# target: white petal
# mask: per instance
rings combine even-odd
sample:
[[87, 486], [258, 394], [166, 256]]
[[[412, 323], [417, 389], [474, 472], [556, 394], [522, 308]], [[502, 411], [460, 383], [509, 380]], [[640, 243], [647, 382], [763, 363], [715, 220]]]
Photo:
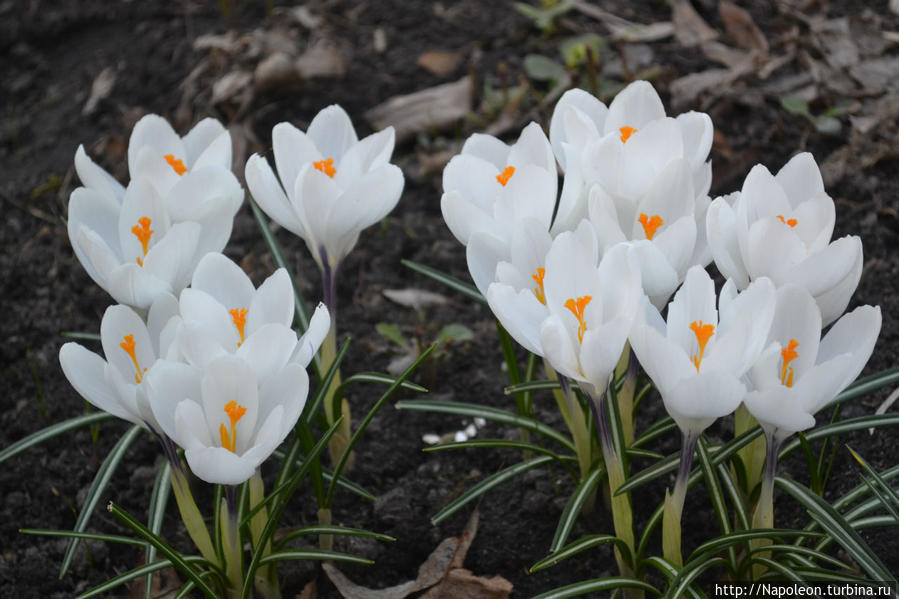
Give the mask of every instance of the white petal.
[[208, 253], [199, 262], [193, 274], [191, 281], [191, 288], [206, 293], [227, 309], [238, 308], [249, 308], [256, 291], [250, 279], [241, 267], [222, 254], [218, 253]]
[[69, 382], [82, 397], [96, 407], [117, 417], [135, 423], [140, 423], [139, 418], [123, 406], [114, 391], [105, 381], [104, 372], [107, 363], [99, 356], [76, 343], [69, 342], [63, 345], [59, 354], [60, 364], [65, 375]]
[[540, 328], [543, 321], [549, 314], [548, 310], [536, 297], [532, 289], [522, 289], [517, 291], [508, 285], [496, 283], [489, 286], [486, 296], [491, 309], [507, 332], [521, 345], [530, 352], [545, 357], [540, 338]]
[[161, 356], [160, 343], [160, 336], [163, 330], [172, 318], [178, 317], [180, 313], [179, 302], [172, 294], [162, 294], [156, 298], [150, 307], [147, 318], [147, 327], [153, 346], [155, 356]]
[[[141, 318], [132, 309], [122, 305], [115, 305], [107, 308], [102, 319], [100, 329], [101, 341], [106, 359], [121, 375], [127, 381], [137, 383], [135, 377], [138, 373], [142, 377], [144, 373], [156, 360], [154, 349], [146, 326]], [[141, 371], [137, 373], [137, 368], [131, 356], [121, 345], [129, 335], [133, 335], [134, 346], [134, 354]]]
[[510, 150], [509, 146], [495, 137], [487, 134], [478, 133], [474, 133], [465, 141], [460, 153], [464, 155], [472, 156], [487, 162], [499, 171], [502, 171], [509, 163], [508, 158]]
[[517, 167], [532, 165], [537, 166], [556, 176], [556, 164], [551, 145], [541, 127], [534, 121], [525, 126], [516, 143], [511, 147], [508, 158], [508, 164]]
[[867, 362], [872, 352], [881, 328], [882, 320], [880, 307], [860, 306], [837, 321], [820, 342], [816, 363], [823, 364], [839, 355], [849, 353], [852, 357], [852, 362], [845, 379], [842, 383], [841, 389], [854, 380]]
[[719, 197], [712, 201], [708, 208], [705, 221], [709, 247], [717, 268], [727, 279], [732, 279], [739, 289], [743, 289], [749, 284], [749, 276], [744, 265], [738, 239], [736, 215], [731, 205], [737, 200], [739, 192], [727, 196]]
[[664, 406], [683, 432], [700, 433], [716, 419], [731, 414], [739, 405], [746, 393], [745, 387], [736, 377], [720, 372], [700, 373], [682, 380], [663, 395]]
[[256, 379], [261, 382], [266, 380], [286, 365], [293, 355], [298, 341], [296, 335], [290, 328], [278, 324], [270, 323], [262, 326], [245, 340], [238, 349], [235, 355], [243, 359], [255, 374]]
[[778, 429], [784, 432], [795, 432], [805, 430], [814, 426], [815, 422], [814, 416], [808, 413], [803, 407], [796, 389], [780, 386], [762, 391], [750, 391], [744, 399], [745, 405], [750, 412], [762, 425]]
[[160, 156], [171, 154], [177, 159], [186, 159], [186, 153], [180, 137], [166, 120], [158, 115], [148, 114], [140, 119], [135, 125], [129, 140], [128, 153], [129, 171], [133, 180], [137, 172], [137, 161], [138, 153], [147, 146]]
[[443, 194], [441, 198], [441, 209], [445, 223], [458, 241], [464, 245], [468, 244], [473, 233], [481, 231], [490, 233], [501, 238], [501, 230], [498, 223], [494, 222], [492, 206], [490, 206], [488, 211], [470, 201], [457, 191], [452, 191]]
[[[543, 321], [540, 327], [540, 343], [543, 350], [544, 356], [558, 373], [576, 380], [586, 380], [584, 373], [581, 371], [575, 347], [572, 342], [572, 336], [568, 333], [564, 324], [557, 314], [553, 314]], [[575, 338], [574, 343], [578, 343]]]
[[788, 198], [791, 205], [795, 207], [815, 196], [825, 194], [825, 189], [820, 171], [811, 153], [803, 152], [790, 159], [777, 174], [775, 178], [778, 184], [782, 187]]
[[568, 129], [565, 119], [567, 114], [577, 111], [593, 123], [593, 134], [597, 135], [604, 130], [605, 121], [608, 111], [607, 107], [591, 94], [578, 88], [574, 88], [565, 92], [555, 106], [550, 124], [550, 141], [556, 157], [563, 171], [567, 171], [565, 154], [561, 145], [569, 141]]
[[307, 134], [324, 157], [334, 159], [335, 163], [339, 163], [345, 153], [358, 139], [350, 119], [344, 109], [338, 105], [334, 104], [323, 109], [314, 117], [307, 130]]
[[201, 381], [202, 404], [210, 436], [214, 445], [219, 445], [215, 440], [221, 441], [220, 424], [224, 424], [230, 435], [230, 421], [225, 407], [232, 401], [245, 408], [245, 413], [236, 424], [236, 441], [232, 440], [236, 446], [236, 453], [240, 455], [253, 445], [254, 434], [259, 414], [259, 406], [257, 380], [252, 369], [242, 360], [234, 356], [223, 356], [208, 364]]
[[393, 127], [388, 127], [361, 140], [349, 148], [336, 167], [337, 171], [335, 179], [339, 187], [346, 189], [355, 181], [369, 172], [389, 163], [394, 148], [395, 134]]
[[85, 152], [83, 145], [79, 145], [75, 156], [74, 165], [79, 178], [85, 187], [93, 190], [110, 199], [114, 200], [116, 204], [120, 203], [125, 191], [124, 187], [113, 177], [106, 171], [97, 165]]
[[[642, 367], [663, 395], [668, 389], [672, 389], [681, 379], [696, 375], [696, 368], [682, 349], [670, 341], [653, 326], [638, 321], [634, 326], [629, 337], [631, 345]], [[648, 306], [650, 310], [655, 310], [653, 306]]]
[[322, 159], [322, 154], [316, 147], [315, 143], [304, 133], [289, 123], [282, 122], [275, 125], [272, 131], [273, 150], [275, 163], [281, 183], [289, 198], [293, 201], [296, 181], [302, 167]]
[[461, 154], [453, 157], [444, 169], [442, 179], [444, 193], [457, 192], [466, 200], [486, 211], [492, 212], [492, 207], [503, 188], [497, 177], [505, 167], [497, 168], [491, 163], [479, 157], [465, 154]]
[[[339, 199], [340, 207], [330, 212], [325, 233], [325, 239], [330, 240], [349, 235], [353, 236], [368, 227], [378, 222], [389, 214], [396, 205], [402, 193], [404, 182], [402, 171], [394, 165], [386, 164], [366, 173], [343, 192]], [[351, 248], [349, 247], [339, 254], [338, 260], [342, 259]]]
[[684, 283], [675, 295], [673, 301], [669, 304], [667, 322], [667, 338], [683, 349], [687, 355], [698, 355], [699, 348], [696, 336], [690, 327], [693, 322], [718, 326], [718, 315], [715, 305], [715, 295], [714, 284], [707, 272], [702, 267], [694, 266], [688, 270]]
[[180, 311], [186, 325], [200, 336], [209, 337], [217, 344], [230, 353], [237, 350], [240, 340], [240, 336], [232, 317], [227, 310], [234, 309], [224, 305], [207, 293], [199, 289], [190, 288], [183, 291], [180, 296]]
[[310, 319], [308, 327], [306, 331], [299, 339], [293, 357], [292, 355], [291, 361], [299, 364], [305, 368], [309, 364], [325, 338], [331, 326], [331, 318], [326, 306], [322, 303], [319, 303]]
[[779, 284], [791, 282], [788, 272], [794, 267], [805, 260], [807, 253], [805, 245], [790, 227], [773, 217], [767, 217], [753, 223], [749, 230], [747, 251], [745, 255], [747, 268], [752, 278], [769, 277]]
[[610, 105], [608, 114], [606, 118], [604, 133], [616, 132], [620, 127], [627, 126], [639, 129], [652, 121], [665, 117], [665, 111], [660, 98], [650, 83], [646, 81], [638, 80], [630, 84], [617, 94]]
[[282, 417], [278, 422], [280, 428], [279, 433], [275, 438], [270, 440], [275, 446], [279, 445], [294, 427], [306, 401], [309, 388], [309, 379], [304, 368], [297, 364], [288, 364], [285, 368], [263, 383], [259, 392], [259, 408], [260, 418], [265, 419], [275, 411], [276, 406], [281, 406], [283, 410]]
[[175, 293], [171, 283], [156, 276], [134, 263], [128, 263], [117, 266], [109, 272], [106, 289], [117, 302], [131, 306], [138, 309], [147, 309], [157, 297], [166, 293], [171, 294]]
[[[79, 261], [93, 280], [103, 287], [107, 276], [105, 270], [111, 270], [121, 259], [118, 232], [119, 205], [115, 199], [86, 188], [77, 188], [72, 193], [69, 200], [67, 230], [70, 242]], [[85, 238], [87, 246], [95, 245], [92, 240], [101, 240], [112, 260], [112, 264], [100, 263], [103, 267], [101, 271], [88, 256], [88, 248], [81, 243], [79, 232], [83, 228], [93, 231], [93, 235]]]
[[149, 217], [151, 233], [148, 240], [148, 249], [152, 249], [156, 245], [166, 236], [172, 225], [163, 199], [147, 179], [138, 179], [131, 182], [126, 190], [119, 216], [118, 227], [118, 238], [121, 245], [123, 262], [135, 262], [139, 257], [142, 261], [145, 256], [142, 243], [135, 231], [141, 229], [140, 219]]
[[192, 222], [182, 222], [174, 225], [169, 231], [150, 251], [145, 257], [142, 269], [145, 273], [168, 283], [176, 294], [189, 284], [192, 271], [196, 263], [196, 254], [201, 228], [199, 224]]
[[243, 191], [236, 178], [230, 171], [217, 166], [204, 166], [185, 173], [172, 187], [166, 199], [166, 205], [173, 221], [203, 220], [213, 212], [225, 209], [232, 218], [243, 201]]
[[293, 287], [286, 269], [280, 268], [263, 282], [252, 298], [247, 315], [246, 328], [246, 333], [251, 334], [267, 323], [277, 323], [289, 328], [293, 320], [295, 308]]
[[705, 164], [713, 142], [713, 126], [709, 114], [691, 111], [680, 115], [676, 119], [682, 130], [684, 151], [684, 157], [688, 159], [693, 168], [698, 169]]
[[[230, 172], [232, 165], [232, 142], [230, 134], [227, 130], [223, 130], [215, 137], [195, 159], [191, 159], [192, 149], [186, 147], [188, 158], [192, 164], [192, 169], [202, 168], [208, 166], [213, 166], [225, 169]], [[198, 124], [191, 133], [199, 127]], [[187, 146], [186, 139], [185, 137], [185, 146]]]
[[[166, 434], [180, 444], [175, 419], [176, 409], [183, 400], [190, 400], [197, 402], [197, 408], [202, 397], [200, 383], [202, 376], [201, 371], [186, 364], [164, 360], [158, 360], [148, 372], [144, 382], [152, 411], [156, 420]], [[208, 435], [205, 425], [201, 430]]]
[[481, 293], [485, 296], [489, 286], [496, 280], [496, 272], [498, 263], [509, 259], [509, 243], [486, 232], [476, 232], [470, 238], [466, 251], [466, 259], [471, 277]]
[[245, 170], [245, 177], [250, 193], [259, 206], [270, 218], [296, 235], [304, 238], [304, 231], [301, 223], [293, 210], [289, 200], [266, 159], [258, 154], [254, 154], [248, 159]]
[[258, 464], [255, 459], [255, 454], [251, 456], [238, 456], [226, 449], [219, 447], [200, 447], [193, 449], [186, 449], [185, 456], [191, 471], [200, 479], [211, 484], [237, 485], [247, 481], [253, 475]]
[[229, 158], [221, 166], [226, 168], [230, 168], [230, 136], [224, 126], [217, 119], [211, 118], [204, 118], [191, 128], [191, 130], [181, 139], [186, 153], [186, 162], [195, 167], [197, 160], [211, 144], [215, 143], [223, 134], [228, 135]]
[[856, 236], [846, 236], [835, 241], [822, 251], [814, 254], [788, 271], [784, 276], [786, 280], [807, 289], [815, 298], [821, 310], [824, 327], [828, 325], [843, 313], [859, 282], [863, 265], [863, 256], [861, 240]]

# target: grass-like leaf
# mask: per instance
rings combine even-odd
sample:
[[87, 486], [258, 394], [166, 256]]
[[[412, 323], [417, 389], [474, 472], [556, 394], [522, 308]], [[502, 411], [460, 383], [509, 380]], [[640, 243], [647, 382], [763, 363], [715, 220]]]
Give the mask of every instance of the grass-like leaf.
[[486, 299], [474, 285], [460, 280], [432, 267], [408, 260], [401, 260], [403, 265], [440, 283], [472, 300], [486, 305]]
[[[701, 434], [697, 444], [697, 453], [707, 492], [715, 512], [722, 535], [726, 536], [731, 534], [730, 518], [722, 489], [714, 468], [711, 464], [707, 447], [708, 442]], [[733, 573], [737, 568], [737, 561], [735, 549], [732, 545], [727, 547], [729, 570]]]
[[[397, 378], [384, 373], [374, 372], [360, 372], [352, 375], [344, 379], [337, 392], [342, 396], [344, 391], [351, 385], [363, 383], [390, 385], [396, 382]], [[428, 389], [411, 381], [405, 380], [401, 382], [401, 388], [407, 390], [423, 393], [427, 393]]]
[[432, 524], [438, 525], [467, 504], [494, 488], [515, 477], [535, 468], [538, 468], [555, 460], [549, 456], [541, 456], [517, 463], [489, 476], [463, 493], [431, 518]]
[[828, 563], [838, 568], [852, 572], [852, 566], [821, 551], [806, 547], [798, 546], [790, 544], [773, 544], [754, 548], [750, 552], [755, 560], [755, 554], [762, 553], [771, 553], [782, 552], [784, 558], [799, 555]]
[[628, 563], [632, 563], [631, 559], [630, 550], [625, 542], [618, 538], [612, 535], [589, 535], [578, 540], [552, 553], [548, 556], [534, 564], [529, 570], [532, 573], [551, 567], [584, 551], [598, 546], [610, 543], [616, 545]]
[[[549, 551], [554, 554], [562, 549], [567, 542], [569, 536], [584, 506], [597, 487], [604, 474], [604, 468], [596, 466], [577, 486], [569, 498], [557, 524], [553, 539]], [[536, 565], [531, 568], [532, 572], [536, 571]]]
[[[73, 531], [82, 533], [87, 527], [96, 506], [100, 500], [102, 495], [128, 449], [142, 431], [140, 425], [133, 425], [118, 441], [99, 468], [92, 482], [85, 499], [82, 509], [77, 518]], [[74, 558], [80, 539], [72, 538], [68, 544], [61, 565], [59, 576], [61, 579], [68, 570]]]
[[310, 549], [306, 550], [291, 550], [272, 553], [259, 561], [259, 565], [262, 566], [282, 561], [301, 560], [311, 560], [332, 561], [352, 563], [366, 565], [370, 565], [374, 563], [372, 560], [349, 554], [333, 551], [317, 549]]
[[638, 447], [646, 444], [677, 429], [676, 422], [669, 416], [667, 416], [653, 423], [650, 427], [634, 440], [632, 447]]
[[[153, 563], [140, 566], [113, 578], [77, 596], [76, 599], [88, 599], [104, 595], [109, 591], [119, 586], [152, 573], [172, 567], [174, 565], [172, 561], [168, 560], [161, 560]], [[195, 564], [209, 566], [209, 562], [200, 556], [185, 556], [181, 559], [188, 564]], [[137, 541], [138, 544], [143, 545], [143, 541]]]
[[749, 518], [744, 508], [741, 494], [730, 472], [725, 464], [718, 464], [717, 468], [721, 485], [730, 498], [739, 527], [745, 530], [750, 528], [750, 523]]
[[192, 581], [201, 592], [211, 599], [216, 599], [216, 594], [206, 583], [192, 565], [181, 554], [144, 526], [135, 518], [122, 508], [110, 502], [107, 509], [141, 538], [155, 546], [159, 552], [165, 556], [182, 574]]
[[651, 593], [656, 596], [662, 595], [656, 588], [644, 582], [634, 579], [619, 577], [610, 577], [583, 581], [548, 591], [537, 596], [533, 599], [564, 599], [572, 597], [580, 597], [592, 593], [614, 591], [626, 588], [635, 588]]
[[576, 451], [572, 441], [556, 430], [533, 419], [524, 417], [502, 410], [477, 404], [458, 402], [427, 400], [405, 400], [396, 403], [396, 409], [456, 415], [470, 417], [480, 417], [491, 421], [514, 426], [536, 432], [557, 442], [573, 453]]
[[899, 496], [887, 482], [870, 465], [867, 461], [850, 447], [847, 448], [856, 460], [868, 474], [871, 478], [870, 480], [863, 476], [863, 482], [870, 488], [872, 492], [880, 501], [885, 509], [899, 522]]
[[423, 451], [428, 453], [441, 451], [461, 449], [481, 449], [486, 448], [519, 450], [525, 452], [531, 452], [549, 456], [560, 462], [576, 462], [576, 457], [569, 455], [561, 455], [546, 448], [535, 444], [512, 440], [502, 439], [468, 439], [470, 440], [459, 442], [451, 442], [443, 443], [423, 448]]
[[[504, 395], [510, 395], [525, 392], [529, 392], [560, 389], [558, 380], [537, 380], [535, 381], [529, 381], [511, 385], [504, 388]], [[576, 381], [571, 381], [571, 385], [573, 389], [577, 387]]]
[[344, 527], [333, 525], [316, 525], [305, 527], [292, 531], [279, 540], [276, 544], [276, 548], [280, 550], [290, 541], [304, 536], [315, 535], [339, 535], [360, 537], [373, 539], [386, 542], [393, 542], [397, 539], [388, 535], [373, 532], [364, 529]]
[[20, 534], [51, 537], [72, 538], [101, 541], [142, 547], [146, 544], [141, 540], [119, 535], [101, 533], [83, 532], [79, 532], [68, 530], [44, 529], [18, 529]]
[[[850, 432], [872, 428], [890, 427], [899, 425], [899, 412], [880, 415], [872, 415], [854, 418], [819, 427], [808, 432], [805, 437], [809, 442]], [[778, 458], [782, 459], [801, 446], [801, 442], [797, 439], [793, 439], [783, 445]]]
[[[171, 463], [167, 459], [158, 471], [155, 479], [148, 510], [148, 528], [153, 534], [160, 535], [165, 512], [171, 492], [170, 482], [171, 468]], [[146, 547], [146, 563], [152, 563], [156, 556], [156, 547], [148, 543]], [[145, 590], [145, 599], [152, 599], [152, 574], [147, 576]]]
[[810, 533], [806, 531], [787, 529], [752, 529], [744, 531], [738, 531], [717, 537], [701, 544], [694, 550], [688, 559], [688, 563], [701, 561], [711, 555], [715, 555], [727, 547], [754, 539], [777, 539], [808, 536], [822, 536], [821, 533]]
[[[360, 485], [341, 475], [337, 480], [337, 486], [370, 502], [374, 502], [378, 499], [375, 495], [368, 491]], [[331, 483], [333, 479], [333, 473], [327, 468], [322, 467], [321, 472], [324, 481]], [[294, 459], [294, 466], [301, 467], [305, 460], [302, 455], [298, 454]], [[277, 449], [272, 455], [277, 459], [282, 460], [286, 459], [286, 453]]]
[[835, 404], [840, 404], [870, 393], [882, 388], [899, 382], [899, 367], [895, 367], [862, 378], [857, 380], [843, 391], [831, 402], [824, 409]]
[[[810, 514], [821, 526], [856, 562], [873, 580], [887, 581], [896, 579], [862, 538], [835, 508], [805, 487], [790, 479], [783, 477], [777, 477], [775, 483], [806, 507]], [[805, 531], [796, 531], [805, 534], [809, 534]]]
[[717, 557], [696, 562], [686, 563], [674, 579], [664, 595], [665, 599], [675, 599], [683, 596], [694, 580], [706, 570], [719, 565], [726, 565], [726, 561], [724, 558]]
[[[679, 569], [671, 563], [659, 556], [651, 556], [645, 560], [645, 563], [653, 567], [661, 573], [669, 583], [673, 582], [677, 576]], [[692, 599], [700, 599], [704, 597], [693, 588], [686, 588], [684, 594]]]
[[89, 414], [76, 417], [57, 423], [35, 432], [9, 446], [0, 452], [0, 464], [32, 447], [59, 435], [78, 428], [90, 425], [114, 418], [111, 414], [104, 412], [94, 412]]
[[94, 333], [78, 331], [63, 331], [59, 333], [63, 337], [71, 339], [95, 342], [100, 342], [101, 338], [98, 333]]

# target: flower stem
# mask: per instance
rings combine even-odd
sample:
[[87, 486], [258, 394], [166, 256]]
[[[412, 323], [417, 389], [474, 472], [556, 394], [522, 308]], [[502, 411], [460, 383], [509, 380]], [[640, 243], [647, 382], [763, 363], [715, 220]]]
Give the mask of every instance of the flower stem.
[[663, 552], [665, 559], [678, 567], [683, 566], [681, 546], [681, 528], [682, 514], [689, 477], [695, 448], [699, 434], [691, 432], [684, 432], [679, 467], [674, 489], [670, 495], [666, 492], [665, 506], [663, 516]]
[[[773, 498], [773, 491], [777, 460], [778, 455], [782, 440], [776, 432], [766, 432], [765, 438], [767, 445], [763, 477], [762, 477], [760, 494], [752, 520], [752, 528], [757, 529], [769, 529], [774, 527]], [[771, 544], [770, 539], [757, 538], [750, 541], [750, 547], [753, 549]], [[756, 579], [764, 573], [766, 569], [764, 566], [753, 566], [753, 577]], [[768, 557], [768, 552], [762, 552], [759, 557]]]
[[[745, 473], [745, 487], [742, 491], [747, 499], [752, 496], [753, 491], [762, 477], [763, 466], [762, 461], [765, 454], [764, 440], [760, 437], [753, 440], [738, 451], [739, 460], [743, 465]], [[734, 436], [736, 437], [753, 428], [759, 423], [750, 413], [742, 403], [734, 414]]]
[[[280, 599], [281, 595], [277, 572], [277, 564], [271, 564], [257, 570], [254, 581], [256, 589], [260, 595], [269, 599]], [[248, 482], [249, 494], [249, 507], [250, 511], [261, 504], [264, 499], [264, 484], [258, 468]], [[268, 510], [264, 508], [251, 518], [249, 527], [254, 548], [257, 547], [267, 519]], [[262, 557], [268, 556], [271, 552], [271, 543], [269, 539], [263, 550]]]
[[225, 496], [222, 500], [222, 507], [226, 516], [221, 520], [223, 549], [225, 553], [226, 573], [231, 584], [230, 594], [235, 597], [239, 596], [240, 591], [243, 587], [243, 566], [242, 562], [243, 554], [239, 526], [239, 514], [240, 508], [237, 496], [237, 487], [233, 485], [226, 485], [225, 490]]
[[[339, 263], [331, 267], [324, 252], [322, 252], [322, 277], [323, 299], [331, 318], [330, 328], [321, 347], [321, 364], [322, 372], [326, 372], [331, 366], [336, 358], [337, 350], [337, 278], [339, 267]], [[338, 369], [327, 391], [324, 400], [326, 421], [330, 425], [337, 420], [338, 415], [342, 414], [344, 418], [338, 431], [334, 434], [329, 443], [329, 452], [332, 464], [336, 464], [339, 460], [348, 443], [351, 436], [351, 418], [349, 405], [345, 398], [341, 400], [339, 407], [334, 405], [334, 397], [338, 388], [341, 384], [341, 376]], [[346, 469], [351, 470], [354, 460], [351, 455], [346, 465]]]
[[[585, 479], [591, 470], [593, 464], [592, 445], [584, 413], [571, 387], [569, 379], [564, 376], [558, 377], [561, 391], [561, 402], [557, 397], [557, 402], [571, 434], [574, 443], [578, 461], [581, 479]], [[592, 508], [595, 496], [590, 499], [588, 505]], [[553, 376], [557, 376], [547, 363], [548, 372], [552, 370]]]

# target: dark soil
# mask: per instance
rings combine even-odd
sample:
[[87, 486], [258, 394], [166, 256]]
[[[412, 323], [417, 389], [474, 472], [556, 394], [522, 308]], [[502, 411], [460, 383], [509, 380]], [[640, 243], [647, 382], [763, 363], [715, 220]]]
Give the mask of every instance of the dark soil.
[[[240, 2], [226, 18], [217, 2], [32, 2], [0, 1], [0, 78], [3, 88], [0, 127], [0, 191], [6, 223], [0, 229], [0, 311], [7, 334], [0, 348], [0, 449], [50, 424], [84, 413], [86, 406], [62, 375], [57, 358], [63, 331], [96, 331], [110, 298], [92, 283], [74, 257], [63, 225], [69, 193], [78, 183], [72, 164], [78, 143], [121, 179], [130, 126], [145, 112], [165, 114], [183, 129], [203, 116], [214, 116], [242, 130], [246, 147], [236, 152], [239, 178], [248, 153], [269, 151], [271, 125], [285, 119], [304, 129], [319, 109], [336, 101], [347, 109], [362, 134], [369, 130], [362, 113], [389, 98], [457, 79], [469, 71], [480, 82], [518, 84], [526, 53], [554, 54], [558, 38], [540, 32], [508, 2], [327, 1], [310, 7], [350, 57], [344, 77], [315, 79], [258, 95], [245, 106], [184, 103], [182, 83], [203, 55], [192, 46], [198, 35], [270, 27], [282, 17], [266, 16], [265, 2]], [[427, 145], [463, 140], [475, 127], [463, 124], [444, 138], [422, 138], [398, 147], [394, 158], [408, 173], [402, 201], [386, 222], [367, 231], [343, 267], [339, 287], [341, 338], [353, 337], [343, 373], [385, 369], [395, 354], [374, 327], [388, 321], [427, 342], [444, 324], [461, 323], [475, 331], [474, 341], [454, 345], [434, 368], [417, 376], [435, 397], [515, 409], [502, 390], [507, 381], [490, 311], [476, 305], [401, 266], [400, 259], [418, 260], [466, 280], [464, 251], [443, 224], [439, 208], [440, 176], [419, 169], [418, 153]], [[338, 496], [333, 521], [396, 536], [395, 544], [343, 540], [337, 548], [377, 560], [376, 566], [343, 568], [354, 582], [381, 588], [414, 578], [420, 564], [443, 538], [461, 533], [468, 509], [435, 528], [428, 518], [475, 482], [522, 458], [512, 451], [421, 452], [423, 433], [449, 433], [468, 424], [460, 419], [398, 411], [387, 405], [373, 421], [358, 448], [353, 480], [380, 498], [375, 505], [345, 493]], [[58, 573], [66, 541], [19, 535], [18, 528], [71, 528], [99, 464], [127, 427], [113, 420], [101, 425], [95, 438], [84, 429], [58, 437], [4, 463], [0, 474], [0, 596], [22, 599], [72, 596], [142, 563], [142, 551], [91, 542], [60, 581]], [[615, 572], [611, 551], [597, 548], [550, 570], [529, 576], [527, 568], [545, 555], [572, 484], [564, 471], [538, 469], [489, 493], [480, 505], [480, 527], [465, 566], [479, 576], [502, 575], [515, 585], [515, 597], [528, 597], [557, 586]], [[896, 365], [899, 340], [897, 161], [894, 153], [861, 169], [851, 169], [828, 190], [837, 202], [837, 235], [860, 234], [865, 247], [865, 271], [852, 304], [881, 304], [884, 319], [881, 337], [866, 374]], [[851, 121], [841, 115], [842, 134], [829, 137], [780, 107], [776, 96], [746, 93], [745, 97], [701, 98], [692, 107], [711, 111], [718, 133], [712, 156], [717, 175], [712, 194], [736, 190], [753, 163], [761, 161], [776, 171], [795, 151], [812, 150], [819, 162], [846, 143]], [[101, 506], [110, 499], [144, 519], [160, 453], [153, 439], [143, 436], [131, 449], [91, 519], [91, 530], [125, 532]], [[691, 72], [717, 67], [697, 48], [684, 48], [672, 38], [650, 43], [656, 84], [667, 101], [671, 82]], [[258, 285], [274, 268], [247, 206], [239, 213], [227, 254], [240, 262]], [[777, 41], [793, 34], [801, 46], [809, 25], [766, 4], [750, 11], [778, 55], [783, 52]], [[882, 31], [899, 31], [899, 20], [879, 1], [859, 16], [854, 2], [807, 3], [810, 15], [874, 20]], [[685, 551], [716, 534], [711, 507], [700, 486], [689, 493], [686, 510]], [[881, 470], [895, 465], [896, 430], [840, 438]], [[282, 231], [278, 235], [308, 302], [320, 298], [318, 273], [302, 242]], [[443, 293], [449, 302], [420, 313], [392, 304], [380, 292], [408, 286]], [[283, 566], [284, 597], [293, 597], [317, 575], [319, 597], [337, 597], [337, 592], [313, 564]], [[601, 3], [626, 18], [645, 23], [671, 19], [670, 7], [659, 1]], [[467, 61], [443, 78], [417, 67], [417, 56], [428, 50], [459, 50]], [[859, 483], [858, 470], [841, 445], [826, 496], [832, 498]], [[107, 66], [116, 74], [114, 88], [91, 115], [81, 114], [95, 77]], [[315, 522], [312, 490], [300, 489], [285, 517], [285, 526]], [[863, 535], [893, 572], [899, 573], [894, 530]], [[664, 497], [665, 480], [634, 492], [636, 511], [645, 518]], [[563, 33], [605, 31], [597, 22], [573, 11], [556, 23]], [[778, 497], [778, 525], [804, 526], [808, 515], [785, 496]], [[172, 505], [162, 533], [174, 546], [190, 551]], [[573, 537], [612, 529], [602, 510], [579, 523]], [[379, 390], [360, 387], [351, 398], [357, 420], [377, 400]], [[845, 406], [843, 417], [873, 413], [886, 390]], [[538, 419], [561, 427], [551, 396], [535, 396]], [[694, 3], [711, 27], [724, 31], [713, 1]], [[808, 482], [799, 451], [780, 470]], [[637, 421], [640, 429], [660, 415], [660, 402], [652, 398]], [[488, 424], [479, 437], [516, 437], [516, 431]], [[808, 65], [795, 59], [772, 79], [804, 73]], [[816, 114], [841, 97], [831, 92], [811, 105]], [[372, 41], [379, 27], [386, 35], [386, 50], [376, 53]], [[653, 448], [666, 454], [676, 450], [679, 440], [671, 437]], [[709, 434], [727, 438], [729, 423], [718, 423]], [[767, 83], [749, 76], [747, 90]], [[861, 89], [851, 100], [868, 101]], [[547, 123], [545, 109], [535, 116]], [[130, 596], [125, 586], [115, 596]]]

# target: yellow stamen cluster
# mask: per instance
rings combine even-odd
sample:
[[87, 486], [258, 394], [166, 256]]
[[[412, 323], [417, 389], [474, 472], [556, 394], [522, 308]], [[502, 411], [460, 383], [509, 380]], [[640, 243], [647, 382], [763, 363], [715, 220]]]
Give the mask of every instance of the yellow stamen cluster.
[[592, 299], [592, 296], [583, 296], [576, 299], [572, 298], [567, 299], [564, 305], [564, 307], [570, 310], [576, 318], [579, 324], [578, 331], [577, 331], [579, 343], [583, 343], [583, 337], [588, 328], [588, 327], [584, 319], [584, 314], [585, 308]]
[[657, 214], [652, 215], [651, 217], [644, 213], [639, 214], [638, 222], [643, 226], [645, 235], [648, 240], [652, 240], [659, 227], [660, 227], [664, 224], [664, 220]]
[[163, 156], [166, 161], [180, 177], [182, 175], [188, 170], [181, 159], [176, 159], [173, 154], [168, 154]]
[[699, 353], [690, 358], [698, 372], [704, 355], [705, 348], [709, 340], [714, 334], [715, 326], [711, 324], [703, 324], [702, 320], [694, 321], [690, 324], [690, 328], [696, 337], [699, 347]]
[[623, 143], [628, 141], [631, 135], [638, 130], [629, 126], [624, 126], [619, 128], [620, 138]]
[[123, 342], [120, 343], [120, 346], [131, 358], [135, 368], [135, 383], [139, 385], [142, 381], [142, 378], [147, 369], [140, 366], [136, 356], [136, 344], [133, 333], [123, 336]]
[[545, 276], [545, 268], [542, 267], [538, 267], [535, 274], [531, 275], [533, 280], [538, 284], [534, 291], [537, 298], [541, 303], [545, 305], [546, 301], [544, 289], [544, 285], [543, 281]]
[[245, 414], [247, 409], [233, 400], [225, 405], [224, 410], [228, 415], [230, 423], [230, 434], [224, 423], [220, 423], [220, 434], [222, 447], [236, 454], [236, 427], [237, 423]]
[[782, 348], [781, 352], [783, 360], [781, 374], [781, 383], [788, 387], [792, 387], [794, 378], [794, 368], [788, 364], [799, 356], [795, 350], [799, 344], [796, 340], [791, 338], [786, 348]]
[[503, 186], [505, 186], [509, 180], [514, 174], [516, 170], [514, 166], [506, 166], [504, 170], [500, 174], [496, 176], [496, 180]]
[[798, 224], [798, 220], [794, 218], [787, 219], [782, 215], [777, 215], [777, 218], [783, 223], [791, 227], [791, 228], [796, 226]]
[[314, 162], [313, 167], [333, 179], [337, 172], [336, 168], [334, 166], [334, 158], [328, 158], [323, 160]]
[[228, 311], [231, 316], [233, 321], [233, 322], [238, 331], [241, 340], [236, 344], [239, 348], [245, 339], [245, 335], [246, 317], [248, 310], [247, 308], [235, 308]]
[[149, 217], [144, 216], [138, 219], [139, 224], [132, 227], [131, 231], [139, 240], [142, 246], [143, 256], [136, 259], [139, 266], [143, 266], [143, 257], [147, 256], [151, 236], [154, 232], [154, 230], [150, 228], [152, 222]]

